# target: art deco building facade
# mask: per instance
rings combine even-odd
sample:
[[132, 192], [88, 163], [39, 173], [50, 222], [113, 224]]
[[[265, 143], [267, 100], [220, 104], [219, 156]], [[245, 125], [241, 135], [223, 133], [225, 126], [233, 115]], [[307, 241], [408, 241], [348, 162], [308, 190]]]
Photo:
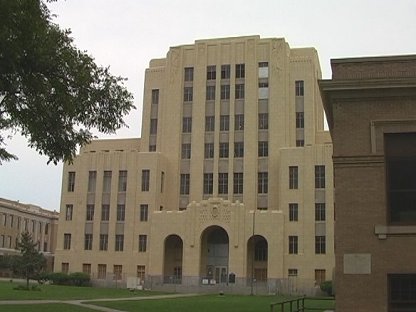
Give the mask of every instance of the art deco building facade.
[[83, 148], [73, 163], [64, 166], [61, 210], [55, 266], [56, 271], [86, 271], [98, 282], [127, 281], [129, 277], [138, 277], [145, 286], [155, 288], [174, 283], [178, 290], [223, 287], [241, 290], [289, 291], [312, 292], [321, 281], [331, 279], [334, 265], [333, 222], [332, 146], [329, 134], [324, 128], [323, 110], [317, 82], [321, 75], [317, 53], [313, 48], [291, 49], [284, 39], [263, 39], [256, 36], [195, 41], [195, 44], [172, 47], [165, 58], [151, 60], [145, 80], [141, 139], [95, 141]]

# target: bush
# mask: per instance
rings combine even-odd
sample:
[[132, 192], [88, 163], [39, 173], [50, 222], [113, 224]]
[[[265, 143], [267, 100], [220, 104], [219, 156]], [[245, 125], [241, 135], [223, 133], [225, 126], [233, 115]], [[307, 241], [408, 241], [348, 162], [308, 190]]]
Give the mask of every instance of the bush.
[[71, 284], [75, 286], [89, 286], [90, 284], [90, 278], [89, 274], [81, 272], [70, 273], [69, 277]]
[[69, 285], [70, 283], [69, 275], [65, 273], [61, 272], [54, 272], [56, 273], [51, 273], [48, 275], [48, 279], [55, 285]]
[[320, 289], [324, 292], [329, 296], [332, 296], [333, 294], [333, 292], [332, 281], [325, 281], [320, 285]]

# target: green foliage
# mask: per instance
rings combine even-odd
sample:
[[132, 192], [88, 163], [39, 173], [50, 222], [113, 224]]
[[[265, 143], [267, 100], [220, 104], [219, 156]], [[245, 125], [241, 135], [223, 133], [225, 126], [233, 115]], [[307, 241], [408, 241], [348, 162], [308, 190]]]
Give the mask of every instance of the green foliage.
[[69, 274], [62, 272], [53, 272], [55, 273], [50, 273], [44, 278], [50, 281], [55, 285], [64, 285], [71, 286], [69, 285], [78, 286], [90, 286], [90, 277], [88, 274], [81, 272], [77, 272]]
[[37, 285], [29, 285], [31, 286], [23, 285], [20, 284], [13, 288], [15, 290], [26, 290], [26, 291], [30, 290], [37, 291], [41, 291], [41, 288]]
[[333, 294], [333, 290], [332, 281], [325, 281], [320, 285], [320, 289], [324, 292], [329, 296], [332, 296]]
[[69, 275], [63, 272], [55, 272], [47, 275], [48, 280], [52, 282], [55, 285], [68, 285], [70, 284], [70, 280]]
[[89, 274], [81, 272], [74, 272], [76, 273], [71, 273], [69, 276], [72, 285], [77, 286], [90, 286], [90, 278]]
[[69, 30], [62, 30], [52, 22], [52, 16], [45, 3], [40, 0], [0, 0], [0, 155], [0, 162], [16, 159], [15, 155], [8, 153], [4, 147], [4, 132], [14, 133], [19, 132], [28, 138], [29, 146], [48, 156], [49, 162], [72, 161], [78, 146], [88, 143], [93, 137], [90, 128], [105, 133], [113, 133], [125, 124], [122, 117], [133, 108], [133, 98], [123, 85], [124, 78], [112, 76], [108, 69], [96, 65], [93, 58], [75, 47]]

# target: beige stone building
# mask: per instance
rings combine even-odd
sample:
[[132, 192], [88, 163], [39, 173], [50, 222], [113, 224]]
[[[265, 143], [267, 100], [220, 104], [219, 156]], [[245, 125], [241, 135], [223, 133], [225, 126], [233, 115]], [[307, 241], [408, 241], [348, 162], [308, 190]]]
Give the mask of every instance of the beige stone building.
[[[18, 202], [0, 198], [0, 256], [5, 255], [11, 255], [18, 254], [17, 245], [21, 233], [26, 232], [30, 233], [34, 242], [38, 242], [38, 250], [44, 254], [48, 262], [48, 269], [52, 271], [53, 265], [53, 253], [56, 247], [56, 243], [58, 219], [59, 212], [46, 210], [38, 206]], [[11, 274], [8, 270], [0, 270], [0, 276], [7, 277]]]
[[110, 285], [137, 282], [154, 289], [173, 285], [179, 292], [191, 289], [248, 292], [286, 292], [315, 293], [321, 281], [331, 280], [334, 266], [333, 216], [332, 146], [329, 134], [324, 128], [324, 116], [318, 84], [321, 74], [317, 53], [313, 48], [291, 49], [284, 39], [263, 39], [258, 36], [205, 40], [198, 40], [194, 44], [172, 47], [165, 58], [151, 60], [145, 77], [141, 139], [98, 140], [83, 148], [73, 163], [64, 165], [61, 207], [55, 265], [55, 271], [84, 271], [90, 273], [95, 282]]

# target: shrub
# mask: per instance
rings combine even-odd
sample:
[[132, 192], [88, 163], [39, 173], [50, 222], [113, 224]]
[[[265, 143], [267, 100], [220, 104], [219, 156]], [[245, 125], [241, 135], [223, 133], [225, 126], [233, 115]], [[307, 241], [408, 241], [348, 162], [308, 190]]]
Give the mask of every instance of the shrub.
[[332, 296], [333, 294], [332, 289], [333, 291], [332, 287], [333, 289], [332, 285], [332, 281], [325, 281], [320, 285], [320, 289], [324, 292], [329, 296]]
[[89, 286], [90, 284], [90, 278], [89, 274], [81, 272], [74, 272], [76, 273], [72, 273], [69, 275], [69, 279], [72, 285], [79, 286]]
[[55, 285], [69, 285], [70, 283], [69, 275], [65, 273], [61, 272], [53, 272], [55, 273], [51, 273], [48, 275], [48, 279]]

